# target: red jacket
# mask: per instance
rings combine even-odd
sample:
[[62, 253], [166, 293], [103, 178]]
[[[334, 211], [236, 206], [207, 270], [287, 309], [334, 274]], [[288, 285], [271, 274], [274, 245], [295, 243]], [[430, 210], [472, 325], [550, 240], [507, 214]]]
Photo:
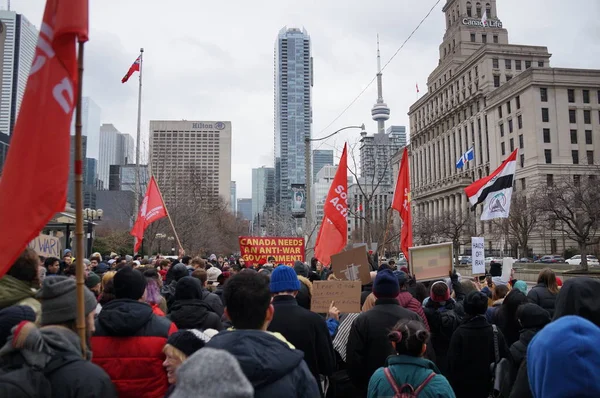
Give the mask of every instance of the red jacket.
[[416, 299], [407, 291], [401, 291], [397, 298], [401, 306], [418, 314], [427, 330], [430, 331], [430, 328], [428, 323], [427, 318], [423, 310], [421, 303]]
[[164, 317], [165, 315], [165, 313], [160, 308], [158, 304], [151, 304], [151, 307], [154, 314], [160, 316]]
[[169, 335], [177, 331], [176, 325], [166, 318], [155, 315], [152, 309], [148, 304], [128, 299], [117, 299], [111, 301], [104, 306], [96, 321], [96, 330], [91, 340], [91, 344], [93, 352], [93, 362], [103, 368], [110, 377], [116, 388], [120, 398], [163, 398], [168, 388], [168, 381], [162, 364], [165, 358], [162, 351]]

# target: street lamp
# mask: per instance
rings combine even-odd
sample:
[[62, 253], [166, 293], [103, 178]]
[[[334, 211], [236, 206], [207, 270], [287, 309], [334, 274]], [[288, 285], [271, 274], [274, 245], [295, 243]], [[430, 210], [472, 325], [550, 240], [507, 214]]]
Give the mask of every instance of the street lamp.
[[163, 238], [164, 240], [167, 236], [166, 234], [162, 233], [157, 233], [155, 236], [155, 237], [158, 241], [158, 254], [161, 254], [161, 244]]
[[173, 241], [176, 239], [172, 236], [168, 236], [167, 239], [169, 242], [170, 247], [171, 245], [171, 250], [173, 256], [175, 252], [175, 247], [173, 247]]
[[[366, 136], [366, 132], [364, 123], [359, 126], [347, 126], [340, 129], [327, 136], [320, 138], [305, 138], [305, 158], [306, 168], [305, 172], [306, 188], [306, 218], [307, 232], [311, 227], [313, 222], [312, 217], [312, 178], [311, 171], [312, 167], [311, 146], [311, 142], [322, 141], [332, 137], [342, 131], [349, 129], [361, 129], [361, 136]], [[307, 248], [311, 246], [307, 244]]]
[[87, 208], [83, 210], [83, 217], [87, 222], [88, 231], [87, 232], [87, 255], [88, 259], [91, 256], [93, 239], [92, 240], [93, 230], [93, 225], [94, 225], [93, 221], [101, 220], [103, 215], [103, 209], [93, 209]]

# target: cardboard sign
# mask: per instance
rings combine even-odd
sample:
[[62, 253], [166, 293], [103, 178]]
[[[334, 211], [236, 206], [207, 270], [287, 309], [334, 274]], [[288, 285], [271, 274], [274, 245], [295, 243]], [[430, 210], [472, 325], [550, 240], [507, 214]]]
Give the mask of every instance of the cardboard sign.
[[504, 257], [503, 259], [502, 266], [502, 271], [501, 280], [507, 283], [510, 281], [511, 272], [515, 261], [513, 258], [508, 257]]
[[472, 237], [472, 274], [477, 275], [481, 274], [485, 275], [486, 272], [485, 267], [485, 256], [484, 237]]
[[360, 280], [363, 284], [367, 284], [371, 282], [370, 271], [370, 265], [368, 261], [366, 246], [361, 246], [331, 256], [332, 270], [336, 278], [343, 280], [355, 281]]
[[275, 258], [275, 264], [283, 264], [293, 266], [295, 261], [299, 261], [304, 262], [305, 256], [305, 243], [304, 238], [294, 237], [239, 237], [240, 252], [245, 261], [255, 264], [262, 259], [266, 261], [271, 256]]
[[313, 292], [311, 302], [311, 311], [318, 313], [328, 313], [331, 302], [338, 308], [341, 313], [359, 313], [361, 308], [360, 304], [361, 298], [361, 281], [339, 281], [331, 280], [329, 281], [317, 281], [313, 282]]
[[450, 272], [453, 268], [453, 252], [452, 243], [438, 244], [414, 247], [409, 248], [409, 271], [416, 276], [417, 281], [424, 281], [440, 279], [448, 277]]
[[28, 247], [36, 251], [39, 256], [48, 257], [52, 257], [61, 258], [60, 239], [49, 235], [40, 234], [40, 235], [29, 243]]

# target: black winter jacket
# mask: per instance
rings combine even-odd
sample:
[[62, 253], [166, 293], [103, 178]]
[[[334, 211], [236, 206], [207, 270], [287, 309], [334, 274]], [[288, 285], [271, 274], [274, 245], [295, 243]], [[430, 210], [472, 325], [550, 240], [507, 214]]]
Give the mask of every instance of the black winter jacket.
[[215, 294], [210, 292], [206, 288], [202, 288], [202, 299], [205, 303], [209, 305], [213, 312], [214, 312], [220, 317], [224, 314], [224, 305], [219, 296]]
[[210, 328], [220, 331], [223, 327], [219, 316], [211, 310], [211, 309], [203, 300], [183, 300], [179, 301], [175, 301], [172, 306], [168, 318], [173, 322], [174, 322], [178, 329], [200, 329], [202, 330]]
[[529, 292], [527, 296], [531, 302], [538, 305], [548, 311], [551, 318], [554, 314], [555, 306], [557, 295], [550, 292], [545, 284], [540, 283], [533, 287]]
[[526, 356], [528, 345], [535, 335], [546, 325], [550, 322], [550, 318], [546, 310], [535, 304], [528, 303], [521, 306], [518, 310], [517, 315], [521, 322], [523, 328], [520, 332], [519, 340], [512, 344], [510, 348], [511, 358], [512, 358], [515, 375], [521, 363]]
[[400, 306], [397, 299], [379, 298], [372, 309], [360, 314], [354, 322], [350, 331], [347, 347], [347, 365], [349, 375], [354, 385], [365, 395], [370, 378], [379, 367], [385, 366], [387, 357], [395, 354], [392, 346], [387, 337], [388, 333], [397, 322], [403, 319], [421, 321], [419, 315], [414, 312]]
[[226, 350], [236, 357], [244, 374], [253, 385], [255, 392], [254, 398], [314, 398], [319, 397], [319, 390], [315, 380], [303, 359], [303, 353], [299, 350], [291, 349], [287, 344], [268, 332], [257, 330], [235, 330], [231, 331], [224, 331], [213, 337], [207, 345], [208, 347]]
[[431, 343], [436, 355], [435, 363], [443, 374], [447, 375], [447, 353], [453, 333], [457, 329], [463, 319], [457, 312], [459, 304], [453, 301], [448, 301], [442, 306], [430, 300], [428, 300], [424, 308], [424, 312], [427, 318], [431, 333]]

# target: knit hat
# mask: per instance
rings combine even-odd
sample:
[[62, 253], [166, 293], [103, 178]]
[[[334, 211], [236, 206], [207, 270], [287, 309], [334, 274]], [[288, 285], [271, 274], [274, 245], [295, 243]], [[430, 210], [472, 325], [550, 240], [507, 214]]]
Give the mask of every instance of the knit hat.
[[116, 299], [126, 299], [139, 300], [143, 295], [145, 291], [147, 283], [146, 279], [140, 271], [127, 266], [118, 271], [115, 275], [113, 279], [115, 294]]
[[96, 267], [94, 271], [97, 275], [102, 275], [109, 270], [109, 266], [105, 263], [104, 262], [100, 262]]
[[407, 274], [402, 271], [396, 271], [398, 270], [394, 271], [393, 272], [393, 273], [396, 277], [398, 281], [399, 285], [400, 288], [404, 287], [408, 282], [408, 278]]
[[198, 300], [202, 299], [202, 284], [199, 279], [189, 276], [185, 277], [176, 282], [175, 288], [174, 301], [185, 300]]
[[390, 268], [388, 264], [387, 263], [384, 263], [380, 264], [377, 270], [377, 272], [380, 272], [384, 270], [390, 270]]
[[525, 294], [527, 294], [527, 285], [525, 281], [519, 280], [514, 283], [513, 288], [514, 289], [518, 290]]
[[[449, 301], [450, 299], [450, 292], [447, 285], [444, 281], [436, 281], [431, 285], [430, 292], [430, 300], [440, 303], [442, 302]], [[444, 286], [442, 287], [444, 288], [439, 288], [440, 292], [438, 292], [438, 287], [435, 289], [433, 288], [437, 285]], [[443, 289], [443, 294], [439, 294], [442, 290]], [[436, 292], [437, 292], [439, 293], [437, 295]]]
[[208, 270], [207, 271], [207, 281], [212, 282], [217, 282], [217, 280], [218, 276], [222, 273], [220, 269], [216, 267], [212, 267]]
[[[196, 352], [183, 363], [177, 371], [177, 385], [170, 398], [251, 398], [255, 396], [253, 387], [244, 374], [236, 358], [228, 352], [207, 347]], [[219, 376], [215, 377], [214, 369], [219, 369]]]
[[394, 275], [390, 269], [386, 269], [378, 272], [373, 285], [372, 291], [376, 298], [396, 298], [400, 292], [398, 280]]
[[101, 280], [100, 276], [93, 272], [89, 272], [86, 279], [85, 280], [85, 285], [90, 289], [91, 289], [99, 284], [100, 284]]
[[176, 281], [177, 281], [184, 277], [189, 276], [189, 272], [186, 266], [182, 263], [177, 263], [169, 270], [170, 272], [171, 278]]
[[271, 293], [277, 293], [289, 291], [296, 291], [300, 290], [300, 283], [295, 271], [292, 267], [286, 266], [279, 266], [274, 269], [271, 275], [270, 284], [270, 289]]
[[488, 306], [488, 298], [485, 294], [478, 291], [473, 291], [468, 294], [465, 299], [463, 304], [465, 313], [472, 316], [481, 315], [485, 314], [487, 310]]
[[197, 351], [204, 347], [208, 342], [212, 338], [200, 330], [196, 329], [182, 329], [169, 336], [167, 343], [182, 352], [188, 357], [189, 357]]
[[308, 267], [303, 263], [299, 261], [295, 261], [294, 266], [294, 270], [298, 276], [308, 277], [309, 273]]
[[557, 286], [560, 287], [562, 287], [563, 283], [561, 278], [560, 277], [556, 277]]
[[597, 344], [600, 338], [600, 328], [585, 318], [570, 315], [562, 317], [546, 325], [531, 341], [527, 350], [527, 369], [531, 391], [535, 397], [553, 398], [572, 397], [600, 397], [600, 383], [598, 383], [597, 371], [600, 367], [600, 346]]
[[64, 257], [69, 254], [73, 254], [72, 253], [71, 249], [64, 249], [63, 252], [63, 257]]
[[[42, 312], [41, 315], [41, 326], [56, 324], [60, 324], [75, 320], [77, 317], [77, 304], [76, 283], [75, 279], [64, 276], [56, 276], [44, 279], [41, 290], [36, 294], [36, 298], [40, 299]], [[85, 314], [88, 314], [96, 309], [97, 303], [95, 296], [88, 288], [84, 288], [84, 298]]]
[[399, 268], [401, 269], [400, 270], [406, 273], [406, 274], [410, 274], [408, 268], [409, 267], [403, 266]]
[[34, 310], [30, 307], [26, 305], [14, 305], [0, 310], [0, 347], [4, 345], [11, 334], [11, 329], [22, 321], [27, 321], [34, 322], [36, 317]]

